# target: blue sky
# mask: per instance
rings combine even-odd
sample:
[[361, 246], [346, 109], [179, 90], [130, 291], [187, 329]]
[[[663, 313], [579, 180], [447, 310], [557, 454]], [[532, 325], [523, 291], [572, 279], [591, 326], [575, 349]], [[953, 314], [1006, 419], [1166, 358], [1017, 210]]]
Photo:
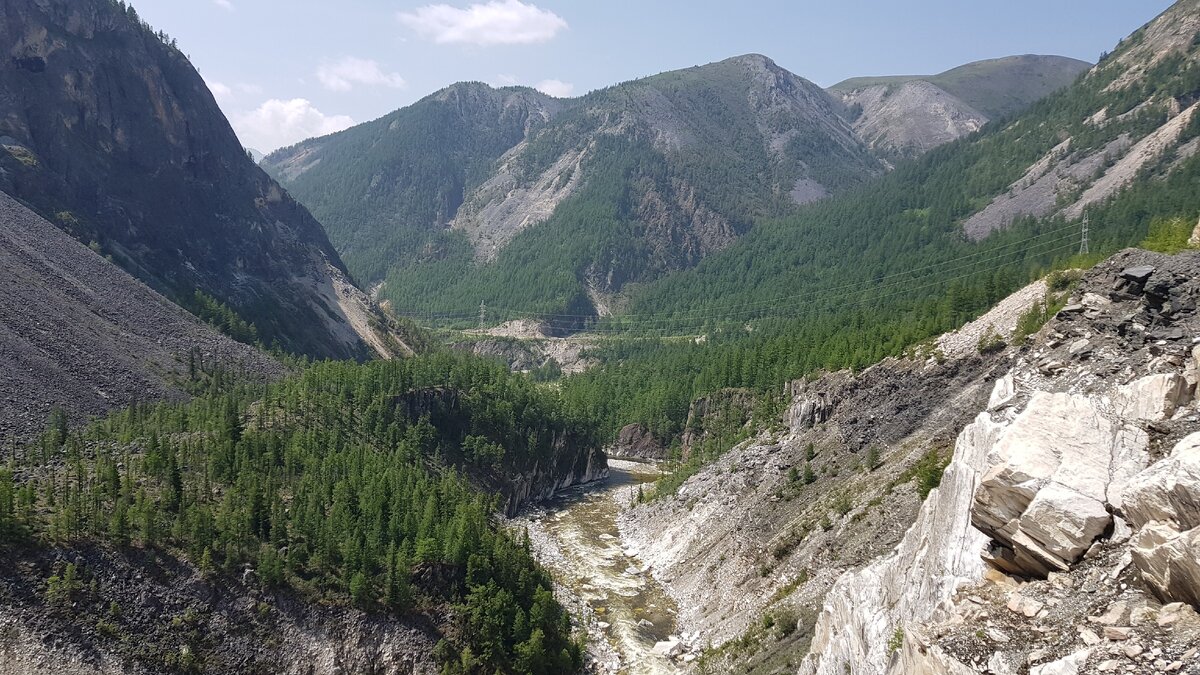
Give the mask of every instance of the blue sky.
[[870, 0], [835, 3], [804, 0], [683, 1], [583, 0], [235, 0], [133, 0], [143, 18], [176, 38], [205, 78], [246, 146], [265, 151], [381, 116], [458, 80], [536, 86], [554, 95], [576, 95], [621, 81], [752, 52], [764, 53], [786, 68], [823, 86], [859, 75], [931, 74], [974, 60], [1023, 53], [1058, 54], [1090, 61], [1171, 4], [1164, 0], [1091, 0], [1085, 6], [1077, 0], [927, 0], [920, 3]]

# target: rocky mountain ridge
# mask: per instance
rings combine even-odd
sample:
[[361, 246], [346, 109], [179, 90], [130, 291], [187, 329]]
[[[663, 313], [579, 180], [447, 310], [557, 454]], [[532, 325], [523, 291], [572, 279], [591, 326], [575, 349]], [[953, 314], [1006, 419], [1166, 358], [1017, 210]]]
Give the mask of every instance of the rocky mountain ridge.
[[[774, 216], [857, 185], [884, 172], [897, 153], [883, 147], [882, 136], [925, 150], [977, 129], [987, 118], [930, 83], [908, 85], [921, 101], [877, 93], [878, 110], [821, 89], [761, 55], [751, 54], [617, 85], [574, 99], [554, 99], [524, 88], [493, 89], [478, 83], [457, 84], [374, 122], [272, 153], [262, 165], [320, 217], [357, 277], [366, 283], [384, 282], [380, 294], [403, 312], [474, 313], [481, 299], [491, 306], [545, 307], [548, 312], [603, 316], [619, 312], [623, 289], [694, 265], [738, 240], [757, 218]], [[1058, 83], [1073, 65], [1047, 58], [1040, 74]], [[1028, 85], [1011, 95], [1026, 105], [1045, 92]], [[990, 66], [992, 74], [1021, 70], [1025, 61]], [[974, 91], [993, 81], [983, 77], [962, 84], [961, 91]], [[514, 277], [531, 279], [519, 289], [509, 288]], [[435, 158], [427, 150], [435, 145], [446, 150]], [[907, 132], [892, 127], [913, 124]]]
[[1018, 113], [1040, 99], [1069, 85], [1091, 65], [1084, 62], [1057, 56], [1022, 55], [969, 63], [934, 76], [901, 76], [852, 78], [831, 86], [828, 90], [845, 103], [856, 133], [875, 151], [891, 158], [911, 157], [974, 132], [990, 121]]

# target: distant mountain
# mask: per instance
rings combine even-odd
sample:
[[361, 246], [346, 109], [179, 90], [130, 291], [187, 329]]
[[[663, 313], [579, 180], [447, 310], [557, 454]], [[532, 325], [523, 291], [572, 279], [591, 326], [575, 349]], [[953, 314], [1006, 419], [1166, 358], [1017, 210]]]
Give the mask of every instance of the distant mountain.
[[60, 408], [76, 421], [140, 401], [179, 399], [203, 380], [203, 373], [218, 368], [260, 380], [281, 376], [285, 369], [270, 356], [225, 337], [4, 194], [0, 192], [0, 362], [0, 438], [24, 437], [42, 431], [53, 408]]
[[[1200, 211], [1200, 192], [1195, 189], [1200, 159], [1200, 0], [1183, 0], [1121, 42], [1112, 53], [1068, 87], [978, 135], [947, 145], [900, 166], [886, 177], [844, 198], [828, 200], [790, 218], [763, 226], [700, 266], [639, 290], [629, 309], [636, 314], [669, 312], [702, 317], [712, 310], [783, 296], [826, 297], [822, 288], [844, 286], [854, 274], [875, 270], [863, 286], [902, 286], [909, 270], [956, 257], [975, 256], [995, 261], [974, 273], [991, 275], [1005, 265], [1068, 257], [1079, 250], [1079, 220], [1088, 213], [1092, 252], [1138, 244], [1153, 224], [1178, 219], [1192, 225]], [[928, 293], [945, 298], [948, 284], [931, 282]], [[1019, 245], [1033, 235], [1039, 243]]]
[[849, 118], [860, 137], [875, 151], [894, 158], [914, 156], [978, 130], [990, 120], [1011, 116], [1050, 94], [1070, 84], [1091, 65], [1079, 60], [1056, 56], [1023, 55], [973, 62], [933, 76], [853, 77], [828, 88], [846, 104]]
[[494, 307], [517, 306], [584, 315], [608, 312], [608, 303], [629, 284], [649, 281], [673, 270], [687, 268], [739, 238], [756, 218], [783, 214], [800, 204], [855, 186], [885, 170], [840, 115], [842, 106], [819, 87], [756, 54], [617, 85], [577, 99], [557, 100], [524, 88], [495, 89], [476, 83], [455, 85], [379, 120], [273, 153], [262, 164], [322, 221], [358, 279], [369, 284], [387, 280], [381, 295], [405, 310], [476, 312], [481, 301]]
[[318, 222], [252, 162], [199, 75], [170, 38], [147, 27], [132, 8], [111, 0], [8, 0], [0, 24], [0, 45], [9, 56], [0, 68], [0, 189], [18, 198], [82, 242], [91, 243], [137, 277], [174, 299], [185, 302], [199, 289], [234, 308], [246, 320], [254, 323], [264, 341], [318, 357], [366, 356], [364, 336], [371, 341], [369, 300], [354, 287]]

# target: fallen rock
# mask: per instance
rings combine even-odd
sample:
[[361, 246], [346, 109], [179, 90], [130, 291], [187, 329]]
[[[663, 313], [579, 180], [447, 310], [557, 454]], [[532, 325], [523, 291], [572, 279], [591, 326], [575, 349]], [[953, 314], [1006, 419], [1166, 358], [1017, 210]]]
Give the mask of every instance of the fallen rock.
[[1103, 631], [1103, 635], [1105, 639], [1116, 641], [1121, 641], [1128, 640], [1131, 636], [1131, 628], [1127, 627], [1106, 626]]
[[1200, 526], [1200, 433], [1193, 433], [1175, 445], [1169, 457], [1151, 466], [1131, 479], [1123, 500], [1123, 509], [1130, 522], [1137, 529], [1152, 521], [1172, 523], [1181, 531]]
[[667, 658], [672, 658], [682, 653], [684, 649], [682, 642], [677, 638], [673, 636], [666, 641], [656, 642], [652, 649], [652, 653], [657, 656]]
[[1200, 526], [1182, 533], [1171, 524], [1152, 521], [1140, 530], [1131, 542], [1133, 561], [1145, 582], [1158, 597], [1166, 603], [1180, 601], [1200, 606]]
[[1067, 571], [1108, 528], [1112, 520], [1107, 505], [1119, 506], [1126, 484], [1148, 463], [1146, 431], [1113, 422], [1099, 412], [1093, 399], [1083, 395], [1037, 392], [1011, 425], [1003, 431], [988, 458], [993, 467], [983, 475], [970, 512], [973, 525], [1012, 552], [992, 551], [991, 560], [1007, 572], [1043, 578], [1051, 571]]
[[1074, 653], [1062, 659], [1038, 666], [1030, 668], [1030, 675], [1077, 675], [1081, 672], [1092, 652], [1091, 647]]
[[1176, 373], [1165, 373], [1146, 376], [1130, 384], [1118, 388], [1114, 405], [1117, 412], [1128, 420], [1161, 421], [1173, 415], [1178, 407], [1186, 404], [1191, 399], [1191, 388], [1183, 376]]

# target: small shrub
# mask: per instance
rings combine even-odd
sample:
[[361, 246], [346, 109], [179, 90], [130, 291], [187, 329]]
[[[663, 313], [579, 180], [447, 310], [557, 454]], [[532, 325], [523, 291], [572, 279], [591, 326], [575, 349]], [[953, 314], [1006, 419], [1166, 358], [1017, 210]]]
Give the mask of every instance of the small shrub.
[[790, 610], [785, 610], [780, 612], [776, 620], [777, 629], [780, 637], [785, 638], [794, 633], [798, 626], [798, 618], [794, 612]]
[[83, 587], [78, 577], [78, 571], [75, 563], [68, 563], [62, 575], [52, 575], [47, 582], [46, 597], [51, 604], [62, 605], [69, 605], [73, 595]]
[[980, 339], [977, 346], [978, 353], [982, 355], [997, 353], [1003, 350], [1008, 346], [1002, 336], [997, 333], [993, 327], [989, 327], [989, 330]]
[[893, 634], [889, 639], [887, 645], [888, 654], [898, 651], [902, 647], [904, 638], [904, 632], [901, 627], [897, 627]]

